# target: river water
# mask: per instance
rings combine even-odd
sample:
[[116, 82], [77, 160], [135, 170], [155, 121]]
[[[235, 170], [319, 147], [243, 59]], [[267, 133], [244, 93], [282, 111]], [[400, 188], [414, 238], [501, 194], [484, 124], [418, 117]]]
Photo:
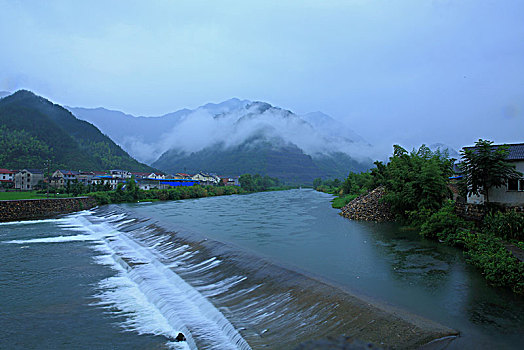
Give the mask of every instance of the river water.
[[[0, 224], [0, 311], [0, 349], [127, 349], [198, 348], [207, 349], [292, 348], [302, 341], [343, 333], [400, 347], [420, 345], [432, 339], [427, 333], [423, 341], [414, 335], [403, 343], [388, 342], [392, 337], [409, 338], [409, 334], [396, 334], [401, 328], [390, 327], [391, 319], [360, 308], [356, 311], [353, 296], [389, 312], [445, 326], [460, 332], [460, 336], [447, 345], [449, 349], [522, 349], [524, 334], [524, 299], [504, 290], [490, 287], [476, 270], [465, 263], [461, 251], [420, 239], [417, 232], [406, 231], [394, 224], [355, 222], [342, 218], [330, 205], [331, 196], [310, 190], [291, 190], [168, 202], [111, 205], [54, 219]], [[184, 343], [173, 341], [180, 331], [188, 338]]]

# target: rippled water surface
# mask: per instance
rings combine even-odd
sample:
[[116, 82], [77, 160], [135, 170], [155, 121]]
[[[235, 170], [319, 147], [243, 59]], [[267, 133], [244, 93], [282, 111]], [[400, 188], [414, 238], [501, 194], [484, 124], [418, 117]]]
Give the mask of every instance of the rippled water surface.
[[[107, 206], [54, 220], [0, 224], [0, 296], [0, 327], [4, 333], [0, 340], [0, 348], [218, 348], [291, 348], [302, 340], [352, 330], [359, 335], [345, 309], [343, 298], [330, 292], [330, 298], [316, 290], [315, 280], [320, 280], [365, 299], [408, 311], [460, 331], [462, 335], [450, 344], [450, 348], [520, 348], [524, 333], [524, 300], [505, 291], [489, 287], [475, 269], [466, 264], [460, 251], [419, 239], [416, 232], [402, 231], [397, 225], [355, 222], [341, 218], [328, 202], [331, 196], [309, 190], [287, 191], [180, 201]], [[187, 342], [178, 343], [173, 340], [180, 331], [188, 336]]]

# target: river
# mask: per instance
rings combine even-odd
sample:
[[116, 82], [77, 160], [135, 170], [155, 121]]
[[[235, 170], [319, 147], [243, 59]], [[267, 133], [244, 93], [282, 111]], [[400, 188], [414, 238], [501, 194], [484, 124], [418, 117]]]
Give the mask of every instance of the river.
[[[394, 224], [355, 222], [342, 218], [330, 205], [331, 196], [310, 190], [292, 190], [179, 201], [110, 205], [53, 219], [0, 224], [0, 330], [0, 349], [79, 349], [106, 348], [110, 349], [211, 348], [222, 349], [293, 348], [302, 341], [343, 333], [398, 347], [416, 347], [446, 333], [450, 329], [460, 332], [459, 336], [441, 346], [450, 349], [515, 349], [521, 347], [524, 334], [524, 299], [507, 291], [488, 286], [480, 274], [465, 262], [461, 251], [419, 238], [417, 232], [407, 231]], [[188, 337], [186, 342], [173, 341], [180, 331]]]

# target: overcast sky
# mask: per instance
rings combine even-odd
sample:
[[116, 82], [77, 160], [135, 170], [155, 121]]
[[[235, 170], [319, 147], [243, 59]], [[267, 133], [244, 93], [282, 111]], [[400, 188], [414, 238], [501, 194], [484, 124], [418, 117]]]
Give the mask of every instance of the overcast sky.
[[483, 138], [501, 142], [524, 142], [524, 0], [426, 0], [262, 1], [111, 1], [12, 1], [0, 0], [0, 90], [29, 89], [60, 104], [87, 107], [101, 106], [137, 115], [159, 115], [186, 107], [193, 108], [208, 102], [219, 102], [233, 97], [264, 101], [300, 113], [322, 111], [348, 124], [370, 142], [391, 149], [391, 144], [399, 143], [409, 148], [424, 143], [443, 142], [457, 148]]

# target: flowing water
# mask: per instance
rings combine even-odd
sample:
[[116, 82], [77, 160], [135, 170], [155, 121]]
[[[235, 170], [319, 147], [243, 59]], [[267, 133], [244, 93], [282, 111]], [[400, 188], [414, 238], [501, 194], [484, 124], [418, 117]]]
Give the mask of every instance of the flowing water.
[[[460, 331], [460, 336], [439, 347], [483, 349], [522, 347], [524, 332], [524, 299], [504, 290], [489, 287], [475, 269], [465, 263], [461, 251], [420, 239], [416, 232], [403, 231], [398, 225], [356, 222], [342, 218], [329, 204], [331, 196], [309, 190], [291, 190], [239, 196], [226, 196], [182, 201], [111, 205], [54, 219], [0, 224], [0, 311], [0, 349], [65, 349], [94, 348], [127, 349], [197, 348], [206, 349], [293, 348], [302, 341], [342, 333], [398, 347], [415, 347], [448, 333], [448, 327]], [[188, 340], [176, 343], [177, 333], [183, 333]]]

